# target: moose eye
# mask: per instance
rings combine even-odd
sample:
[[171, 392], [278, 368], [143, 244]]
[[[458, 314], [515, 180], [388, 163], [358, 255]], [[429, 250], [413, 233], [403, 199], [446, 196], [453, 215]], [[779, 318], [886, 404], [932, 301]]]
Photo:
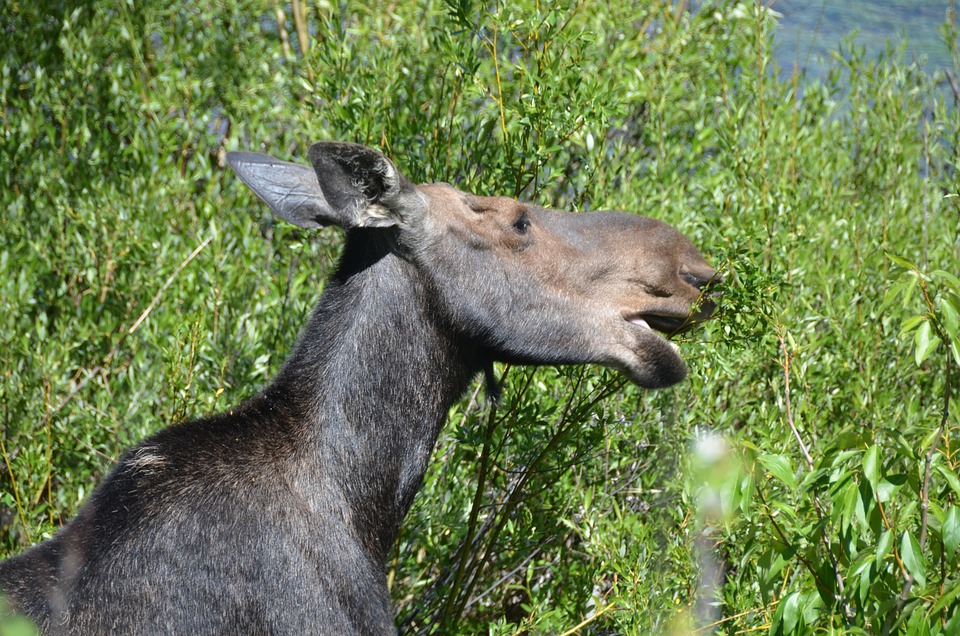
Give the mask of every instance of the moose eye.
[[514, 222], [513, 226], [517, 231], [517, 232], [522, 234], [528, 231], [531, 224], [528, 214], [524, 213]]

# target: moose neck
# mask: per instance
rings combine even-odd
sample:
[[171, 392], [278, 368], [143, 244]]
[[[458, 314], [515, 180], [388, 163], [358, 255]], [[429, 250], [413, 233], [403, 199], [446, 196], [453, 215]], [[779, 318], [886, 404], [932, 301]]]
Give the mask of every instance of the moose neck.
[[414, 265], [395, 254], [384, 231], [356, 230], [349, 232], [340, 267], [330, 281], [293, 354], [277, 378], [276, 386], [287, 388], [281, 393], [295, 396], [310, 425], [295, 434], [301, 442], [296, 482], [313, 495], [318, 508], [338, 507], [338, 516], [350, 527], [345, 530], [383, 563], [422, 481], [433, 448], [450, 406], [464, 391], [481, 367], [480, 354], [442, 324], [439, 312], [431, 309], [431, 295]]

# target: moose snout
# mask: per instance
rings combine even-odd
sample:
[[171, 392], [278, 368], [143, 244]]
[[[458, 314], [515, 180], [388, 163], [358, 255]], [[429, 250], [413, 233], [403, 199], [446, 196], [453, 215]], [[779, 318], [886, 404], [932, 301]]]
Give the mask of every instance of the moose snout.
[[723, 292], [722, 288], [724, 280], [722, 274], [708, 266], [697, 271], [681, 270], [680, 277], [687, 283], [701, 292], [696, 307], [696, 312], [692, 319], [698, 323], [710, 318], [716, 309], [718, 300]]

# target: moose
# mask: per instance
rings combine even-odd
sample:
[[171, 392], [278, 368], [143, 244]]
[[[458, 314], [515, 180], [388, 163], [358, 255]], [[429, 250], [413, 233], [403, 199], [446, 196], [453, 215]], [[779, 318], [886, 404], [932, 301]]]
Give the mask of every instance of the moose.
[[238, 177], [281, 218], [304, 229], [336, 225], [346, 230], [342, 257], [291, 354], [271, 384], [233, 410], [166, 428], [127, 451], [74, 517], [53, 537], [0, 564], [0, 590], [12, 611], [32, 619], [44, 634], [305, 634], [396, 634], [386, 576], [388, 554], [419, 487], [447, 411], [480, 373], [492, 378], [494, 361], [525, 365], [597, 364], [617, 369], [642, 388], [668, 387], [684, 379], [688, 369], [667, 337], [710, 318], [718, 275], [687, 238], [662, 221], [624, 212], [560, 212], [502, 197], [474, 196], [442, 183], [415, 186], [379, 151], [356, 144], [321, 142], [309, 147], [310, 167], [248, 152], [230, 152], [226, 159]]

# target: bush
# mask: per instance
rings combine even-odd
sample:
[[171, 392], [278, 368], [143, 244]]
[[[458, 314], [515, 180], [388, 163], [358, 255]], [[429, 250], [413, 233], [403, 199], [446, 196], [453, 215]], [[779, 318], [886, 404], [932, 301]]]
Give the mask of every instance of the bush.
[[[9, 555], [51, 534], [69, 517], [125, 447], [162, 426], [227, 407], [251, 395], [277, 371], [332, 267], [340, 239], [278, 224], [223, 166], [227, 149], [257, 149], [300, 160], [313, 140], [329, 138], [381, 146], [414, 181], [448, 181], [467, 191], [507, 194], [562, 209], [622, 208], [662, 218], [688, 234], [725, 272], [729, 285], [719, 320], [682, 343], [692, 379], [672, 390], [644, 394], [598, 368], [500, 369], [505, 395], [494, 410], [477, 390], [455, 407], [388, 569], [400, 624], [407, 633], [572, 633], [809, 632], [949, 634], [960, 628], [957, 410], [960, 223], [956, 179], [960, 117], [940, 75], [927, 76], [894, 52], [872, 61], [852, 42], [841, 49], [823, 83], [785, 76], [769, 55], [775, 19], [755, 5], [718, 1], [693, 12], [660, 3], [517, 2], [491, 5], [464, 0], [353, 4], [244, 0], [176, 5], [149, 0], [134, 3], [15, 3], [2, 10], [0, 202], [7, 211], [0, 250], [1, 555]], [[947, 24], [945, 43], [956, 51], [955, 33]]]

